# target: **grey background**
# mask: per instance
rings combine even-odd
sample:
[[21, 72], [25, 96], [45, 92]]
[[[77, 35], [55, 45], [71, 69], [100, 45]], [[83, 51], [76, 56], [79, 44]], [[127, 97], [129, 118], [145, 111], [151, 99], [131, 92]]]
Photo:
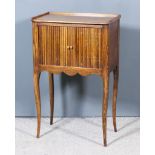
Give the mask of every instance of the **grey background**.
[[[120, 41], [120, 70], [119, 89], [117, 109], [117, 116], [139, 116], [140, 114], [139, 110], [140, 104], [139, 93], [140, 95], [140, 66], [139, 68], [140, 61], [139, 59], [140, 55], [139, 40], [140, 42], [139, 9], [139, 0], [90, 0], [51, 0], [53, 1], [45, 0], [16, 0], [16, 71], [16, 98], [15, 105], [16, 116], [35, 116], [36, 114], [34, 100], [33, 84], [32, 45], [32, 36], [31, 17], [39, 14], [43, 12], [52, 11], [77, 12], [86, 12], [109, 13], [120, 13], [122, 16], [121, 20]], [[78, 75], [74, 77], [69, 77], [63, 74], [54, 76], [55, 84], [55, 116], [101, 116], [101, 109], [103, 89], [102, 88], [102, 81], [99, 76], [93, 75], [86, 77], [82, 77]], [[44, 116], [49, 116], [49, 106], [48, 83], [47, 73], [43, 73], [40, 80], [41, 90], [42, 114]], [[111, 116], [111, 108], [112, 86], [113, 82], [111, 73], [109, 102], [108, 115]]]

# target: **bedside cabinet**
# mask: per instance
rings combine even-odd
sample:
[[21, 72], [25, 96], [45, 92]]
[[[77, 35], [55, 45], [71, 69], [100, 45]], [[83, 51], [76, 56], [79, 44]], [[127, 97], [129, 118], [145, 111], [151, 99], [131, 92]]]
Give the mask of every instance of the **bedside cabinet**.
[[40, 134], [41, 114], [40, 92], [39, 83], [40, 75], [42, 71], [47, 71], [49, 76], [50, 109], [50, 124], [54, 123], [53, 122], [54, 100], [54, 86], [53, 75], [64, 72], [66, 75], [72, 76], [76, 74], [80, 74], [82, 76], [86, 76], [92, 74], [96, 74], [100, 76], [103, 80], [103, 85], [104, 91], [103, 95], [102, 118], [103, 138], [103, 142], [106, 147], [107, 143], [106, 137], [107, 119], [108, 98], [109, 90], [109, 80], [110, 72], [113, 72], [114, 77], [113, 92], [113, 103], [112, 107], [113, 119], [114, 131], [117, 132], [116, 125], [116, 102], [118, 86], [119, 62], [119, 25], [120, 15], [114, 14], [106, 14], [84, 13], [66, 13], [52, 12], [48, 12], [32, 18], [33, 34], [33, 53], [34, 73], [33, 77], [34, 81], [34, 90], [36, 103], [37, 115], [37, 138]]

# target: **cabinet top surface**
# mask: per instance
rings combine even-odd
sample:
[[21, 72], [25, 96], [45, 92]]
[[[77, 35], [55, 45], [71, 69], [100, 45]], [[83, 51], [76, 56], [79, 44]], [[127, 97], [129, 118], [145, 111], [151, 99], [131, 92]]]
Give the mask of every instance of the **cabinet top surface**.
[[53, 12], [49, 12], [33, 17], [32, 20], [34, 22], [39, 22], [56, 23], [64, 23], [81, 24], [108, 24], [113, 22], [119, 19], [120, 19], [121, 15], [117, 14], [105, 14], [89, 13], [69, 13]]

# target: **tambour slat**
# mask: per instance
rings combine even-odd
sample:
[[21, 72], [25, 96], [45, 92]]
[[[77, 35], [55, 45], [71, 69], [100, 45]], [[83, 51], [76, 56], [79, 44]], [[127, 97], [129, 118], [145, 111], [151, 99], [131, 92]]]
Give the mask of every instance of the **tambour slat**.
[[[101, 36], [103, 32], [104, 31], [100, 28], [80, 27], [57, 26], [44, 25], [39, 25], [39, 48], [40, 54], [39, 63], [45, 65], [54, 65], [78, 67], [93, 68], [101, 68], [103, 65], [101, 45]], [[67, 47], [70, 46], [74, 48], [68, 49]]]
[[53, 46], [54, 48], [52, 52], [53, 52], [53, 61], [54, 65], [57, 65], [56, 60], [57, 57], [56, 52], [57, 49], [56, 48], [57, 35], [57, 31], [55, 26], [52, 28], [54, 28], [53, 35], [54, 35], [53, 40]]

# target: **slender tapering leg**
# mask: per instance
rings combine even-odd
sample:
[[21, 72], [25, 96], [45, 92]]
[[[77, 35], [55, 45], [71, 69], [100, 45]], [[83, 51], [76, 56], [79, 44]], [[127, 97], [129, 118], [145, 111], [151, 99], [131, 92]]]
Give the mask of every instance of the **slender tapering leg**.
[[103, 138], [104, 146], [107, 146], [107, 132], [106, 134], [107, 126], [107, 116], [108, 102], [109, 88], [109, 73], [107, 70], [103, 76], [103, 86], [104, 90], [102, 91], [104, 91], [103, 98], [102, 113], [102, 122], [103, 134]]
[[113, 103], [112, 107], [113, 121], [114, 131], [117, 132], [116, 121], [116, 102], [117, 98], [118, 86], [118, 81], [119, 71], [117, 66], [113, 71], [114, 80], [113, 87]]
[[53, 119], [54, 107], [54, 83], [53, 74], [49, 73], [48, 72], [49, 82], [49, 89], [50, 103], [50, 125], [54, 124], [53, 123]]
[[40, 131], [41, 117], [41, 110], [40, 95], [40, 89], [39, 85], [40, 73], [36, 72], [35, 71], [33, 76], [34, 84], [34, 91], [36, 104], [37, 118], [37, 137], [38, 139], [40, 135]]

